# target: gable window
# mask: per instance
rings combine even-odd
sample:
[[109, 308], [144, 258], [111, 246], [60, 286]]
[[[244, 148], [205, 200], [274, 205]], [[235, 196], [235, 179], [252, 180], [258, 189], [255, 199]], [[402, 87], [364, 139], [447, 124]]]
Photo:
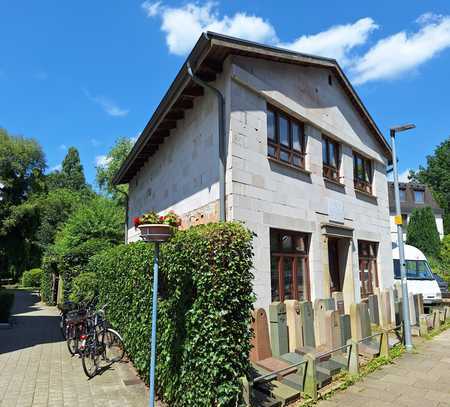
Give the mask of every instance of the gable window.
[[399, 192], [400, 201], [403, 202], [407, 201], [406, 200], [406, 190], [404, 189], [400, 189]]
[[268, 106], [267, 111], [267, 127], [268, 149], [268, 156], [276, 160], [304, 169], [305, 167], [305, 145], [304, 124], [275, 108]]
[[323, 167], [323, 177], [334, 181], [339, 182], [339, 144], [326, 136], [322, 136], [322, 145]]
[[373, 294], [375, 287], [378, 287], [377, 258], [378, 244], [374, 242], [364, 241], [358, 241], [359, 269], [359, 273], [361, 285], [361, 298], [367, 298], [367, 296]]
[[415, 203], [424, 203], [424, 191], [422, 190], [415, 190], [414, 193], [414, 199]]
[[307, 234], [289, 231], [279, 230], [271, 230], [270, 235], [271, 265], [271, 285], [272, 301], [283, 301], [288, 299], [305, 300], [310, 300], [309, 287], [309, 278], [308, 257], [309, 237]]
[[372, 163], [370, 159], [366, 158], [359, 154], [354, 152], [353, 154], [354, 162], [354, 186], [356, 190], [370, 194], [372, 194]]

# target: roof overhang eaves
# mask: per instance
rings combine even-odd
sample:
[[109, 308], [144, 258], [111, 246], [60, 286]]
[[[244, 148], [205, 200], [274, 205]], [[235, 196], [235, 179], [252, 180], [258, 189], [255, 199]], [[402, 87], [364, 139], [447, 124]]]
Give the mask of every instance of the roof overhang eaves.
[[255, 57], [277, 60], [283, 62], [321, 67], [334, 70], [344, 88], [365, 117], [368, 125], [380, 143], [389, 162], [392, 162], [392, 151], [386, 140], [336, 60], [327, 58], [303, 54], [288, 50], [247, 41], [211, 32], [203, 33], [186, 60], [146, 126], [136, 142], [127, 158], [113, 179], [115, 185], [128, 182], [127, 175], [137, 156], [142, 150], [166, 114], [176, 101], [178, 97], [191, 80], [187, 72], [186, 65], [189, 60], [194, 73], [206, 58], [213, 48], [222, 48], [230, 50], [227, 54], [241, 52], [251, 54]]
[[113, 184], [118, 185], [124, 183], [123, 179], [137, 156], [143, 148], [150, 137], [159, 124], [164, 118], [165, 115], [172, 106], [176, 102], [177, 98], [191, 80], [187, 72], [187, 61], [190, 61], [194, 69], [198, 67], [207, 55], [210, 43], [206, 36], [202, 35], [196, 46], [192, 51], [187, 59], [180, 69], [175, 79], [164, 96], [131, 150], [126, 159], [113, 179]]

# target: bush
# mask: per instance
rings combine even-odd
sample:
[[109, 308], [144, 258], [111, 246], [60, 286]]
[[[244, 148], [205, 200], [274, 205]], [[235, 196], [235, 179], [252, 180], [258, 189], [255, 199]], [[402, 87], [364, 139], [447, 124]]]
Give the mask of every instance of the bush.
[[9, 317], [10, 315], [10, 311], [14, 302], [14, 293], [11, 292], [6, 290], [0, 289], [0, 322], [3, 323], [8, 322]]
[[69, 300], [76, 303], [87, 302], [91, 300], [95, 296], [97, 292], [97, 287], [98, 287], [96, 274], [92, 272], [84, 272], [79, 275], [73, 279], [71, 292], [69, 296]]
[[40, 287], [42, 277], [43, 273], [43, 270], [39, 268], [35, 268], [24, 272], [22, 276], [22, 286], [25, 287]]
[[435, 218], [431, 208], [429, 206], [421, 209], [414, 209], [411, 216], [407, 229], [407, 244], [416, 247], [424, 253], [427, 257], [431, 256], [435, 257], [439, 256], [440, 246], [440, 239], [436, 224]]
[[[161, 246], [158, 334], [157, 389], [159, 395], [168, 405], [181, 406], [234, 406], [241, 391], [240, 378], [250, 370], [248, 356], [251, 346], [251, 311], [254, 298], [252, 291], [252, 234], [238, 223], [220, 223], [194, 227], [188, 230], [177, 232], [173, 238]], [[139, 373], [148, 381], [150, 336], [153, 246], [141, 242], [128, 245], [121, 245], [92, 258], [88, 266], [89, 271], [97, 273], [100, 293], [100, 301], [108, 303], [108, 319], [123, 336], [127, 351]]]

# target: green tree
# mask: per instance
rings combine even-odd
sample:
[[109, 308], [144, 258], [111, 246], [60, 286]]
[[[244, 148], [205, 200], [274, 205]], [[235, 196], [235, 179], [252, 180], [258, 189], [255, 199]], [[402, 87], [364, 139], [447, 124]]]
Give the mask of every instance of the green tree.
[[36, 140], [8, 134], [6, 130], [0, 129], [0, 181], [3, 185], [2, 190], [2, 207], [20, 204], [25, 200], [29, 194], [42, 189], [46, 164], [45, 157], [41, 147]]
[[419, 209], [414, 209], [411, 215], [407, 230], [407, 236], [406, 243], [416, 247], [422, 251], [427, 256], [437, 257], [439, 255], [440, 247], [440, 241], [439, 234], [437, 229], [434, 215], [430, 207], [426, 207]]
[[444, 224], [445, 234], [450, 233], [450, 137], [449, 137], [439, 145], [438, 145], [432, 155], [427, 156], [427, 163], [426, 167], [421, 166], [417, 172], [411, 174], [414, 179], [429, 186], [432, 191], [434, 197], [437, 202], [444, 211]]
[[122, 217], [122, 209], [117, 206], [114, 202], [103, 197], [98, 196], [78, 207], [69, 217], [66, 222], [56, 236], [55, 241], [55, 248], [57, 252], [64, 253], [69, 251], [75, 249], [87, 241], [99, 239], [108, 241], [114, 244], [121, 242], [123, 238]]
[[43, 194], [36, 197], [35, 201], [39, 215], [40, 223], [36, 233], [36, 238], [40, 246], [44, 249], [53, 243], [56, 233], [77, 207], [80, 206], [84, 199], [85, 195], [79, 192], [68, 189], [61, 188], [59, 189], [50, 190], [47, 194]]
[[127, 157], [133, 146], [132, 140], [128, 138], [119, 138], [106, 156], [106, 165], [98, 165], [96, 168], [96, 180], [100, 189], [106, 196], [110, 196], [115, 200], [122, 205], [125, 203], [125, 195], [128, 191], [128, 186], [126, 185], [114, 186], [112, 181], [115, 175]]
[[47, 176], [48, 185], [50, 189], [61, 188], [69, 189], [75, 191], [84, 191], [87, 187], [83, 167], [81, 163], [78, 150], [74, 147], [70, 147], [62, 163], [61, 171], [54, 171]]
[[85, 266], [91, 257], [105, 249], [122, 242], [124, 233], [122, 225], [123, 211], [114, 201], [101, 196], [97, 196], [82, 204], [72, 213], [56, 235], [55, 242], [47, 251], [44, 263], [52, 265], [52, 271], [56, 271], [63, 277], [65, 298], [71, 293], [72, 280], [83, 271]]
[[46, 167], [45, 157], [41, 147], [36, 140], [19, 136], [12, 136], [5, 130], [0, 129], [0, 181], [2, 185], [0, 208], [0, 274], [9, 275], [17, 279], [23, 271], [39, 265], [39, 249], [34, 242], [34, 231], [38, 224], [37, 213], [33, 205], [26, 205], [27, 200], [31, 195], [44, 191], [44, 171]]

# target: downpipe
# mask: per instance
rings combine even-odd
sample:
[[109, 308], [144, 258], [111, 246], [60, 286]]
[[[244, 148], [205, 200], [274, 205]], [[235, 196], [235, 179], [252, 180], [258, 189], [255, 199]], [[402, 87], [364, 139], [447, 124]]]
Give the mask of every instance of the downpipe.
[[216, 88], [210, 85], [196, 76], [193, 72], [189, 60], [187, 63], [187, 71], [192, 80], [199, 85], [212, 91], [216, 95], [218, 102], [218, 121], [219, 143], [219, 217], [220, 221], [226, 221], [225, 198], [225, 181], [226, 167], [225, 144], [225, 99], [222, 93]]

